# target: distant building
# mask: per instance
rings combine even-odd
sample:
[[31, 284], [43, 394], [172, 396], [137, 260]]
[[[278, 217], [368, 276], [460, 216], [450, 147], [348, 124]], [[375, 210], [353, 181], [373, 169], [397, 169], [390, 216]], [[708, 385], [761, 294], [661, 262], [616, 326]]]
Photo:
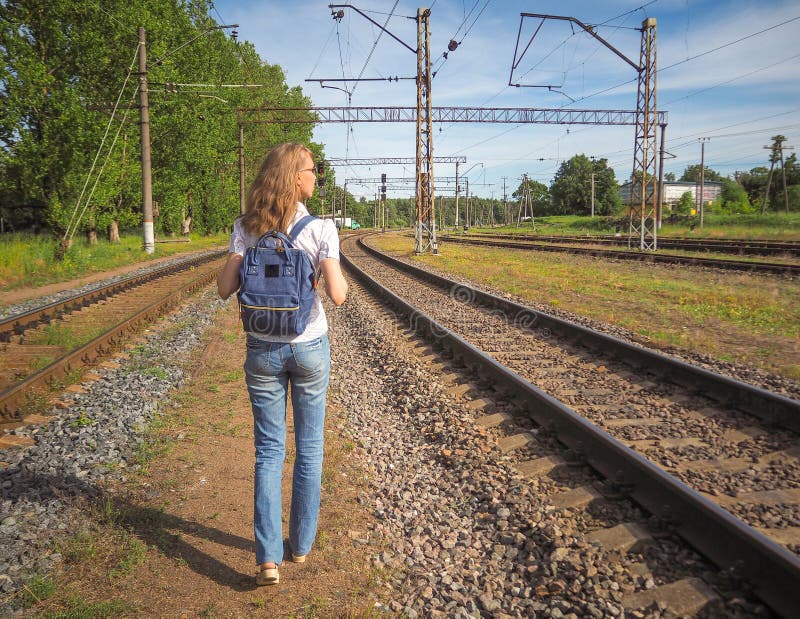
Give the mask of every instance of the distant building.
[[[697, 196], [699, 192], [699, 183], [688, 181], [664, 181], [662, 195], [662, 204], [672, 207], [678, 202], [683, 194], [687, 192], [691, 194], [693, 201], [697, 202]], [[705, 181], [703, 189], [705, 203], [713, 202], [719, 197], [722, 191], [722, 183], [715, 181]], [[623, 203], [627, 205], [630, 203], [631, 183], [627, 182], [620, 187], [619, 193]]]

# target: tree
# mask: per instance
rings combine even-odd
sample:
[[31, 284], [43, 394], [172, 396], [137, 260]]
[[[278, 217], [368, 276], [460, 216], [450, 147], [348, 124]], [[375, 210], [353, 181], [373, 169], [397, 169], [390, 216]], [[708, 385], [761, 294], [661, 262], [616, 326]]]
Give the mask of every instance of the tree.
[[749, 172], [737, 171], [733, 174], [737, 183], [741, 185], [747, 194], [750, 204], [759, 204], [763, 202], [768, 176], [768, 168], [760, 166], [751, 169]]
[[747, 193], [744, 188], [735, 181], [728, 178], [722, 178], [722, 190], [718, 202], [720, 207], [724, 212], [735, 213], [748, 213], [753, 211]]
[[591, 213], [592, 175], [594, 173], [595, 197], [595, 214], [606, 215], [614, 213], [621, 205], [618, 184], [616, 180], [614, 170], [607, 165], [607, 158], [590, 160], [586, 155], [580, 154], [561, 164], [553, 179], [550, 189], [554, 209], [557, 213], [587, 215]]
[[683, 215], [689, 215], [695, 207], [695, 199], [691, 191], [688, 191], [683, 193], [673, 209], [675, 213]]
[[[700, 178], [701, 166], [697, 164], [687, 166], [679, 180], [681, 181], [700, 183]], [[722, 181], [723, 177], [717, 172], [711, 169], [707, 166], [704, 166], [704, 181]]]
[[[209, 15], [212, 4], [206, 0], [109, 0], [77, 3], [70, 0], [5, 0], [0, 3], [0, 48], [3, 52], [0, 81], [0, 199], [23, 225], [33, 221], [61, 233], [71, 220], [108, 122], [112, 104], [119, 96], [128, 68], [134, 69], [120, 102], [126, 107], [132, 102], [136, 80], [137, 24], [146, 29], [154, 199], [160, 204], [155, 233], [174, 234], [181, 230], [189, 213], [197, 230], [205, 232], [227, 227], [238, 212], [238, 177], [236, 108], [270, 104], [304, 108], [311, 106], [299, 87], [288, 88], [282, 68], [262, 61], [251, 44], [233, 41]], [[105, 166], [80, 227], [101, 229], [112, 222], [137, 228], [141, 221], [138, 113], [130, 109], [119, 140], [110, 147], [124, 112], [119, 109], [96, 167]], [[265, 151], [283, 141], [310, 142], [312, 124], [264, 124], [245, 127], [246, 181], [252, 178]], [[259, 88], [215, 89], [212, 85], [202, 91], [169, 87], [171, 83], [252, 84]], [[317, 155], [322, 155], [321, 145], [310, 145]]]
[[671, 172], [667, 172], [664, 176], [664, 180], [668, 182], [674, 182], [676, 179], [675, 173]]

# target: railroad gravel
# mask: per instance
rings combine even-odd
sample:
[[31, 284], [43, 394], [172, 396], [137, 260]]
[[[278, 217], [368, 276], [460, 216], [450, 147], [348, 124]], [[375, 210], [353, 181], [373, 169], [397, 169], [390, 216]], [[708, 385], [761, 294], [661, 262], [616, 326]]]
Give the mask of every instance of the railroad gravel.
[[[39, 297], [17, 304], [0, 307], [0, 320], [37, 309], [50, 304], [93, 291], [128, 278], [147, 274], [159, 269], [178, 264], [186, 260], [186, 256], [171, 259], [147, 266], [83, 286], [69, 289], [43, 297]], [[207, 250], [192, 254], [191, 259], [215, 254], [218, 250]]]
[[13, 594], [34, 574], [45, 575], [62, 560], [56, 539], [76, 534], [88, 524], [81, 512], [95, 499], [103, 495], [105, 481], [124, 479], [138, 469], [137, 452], [144, 442], [147, 428], [159, 414], [169, 392], [181, 385], [185, 377], [183, 365], [198, 345], [203, 332], [212, 322], [214, 313], [223, 305], [210, 288], [164, 319], [167, 323], [163, 328], [144, 335], [118, 369], [97, 370], [102, 378], [82, 385], [86, 393], [74, 394], [68, 408], [53, 407], [48, 413], [53, 418], [47, 425], [19, 427], [13, 434], [35, 438], [36, 445], [26, 449], [7, 449], [0, 453], [5, 466], [0, 471], [0, 593], [5, 594], [6, 608], [0, 607], [0, 614], [14, 606]]
[[[444, 617], [469, 618], [545, 617], [574, 619], [586, 617], [668, 617], [669, 613], [654, 606], [646, 612], [624, 610], [622, 596], [691, 574], [703, 574], [709, 568], [682, 544], [661, 543], [641, 555], [611, 553], [586, 540], [586, 531], [644, 517], [626, 501], [586, 511], [555, 508], [547, 499], [559, 484], [552, 479], [525, 479], [516, 472], [509, 456], [501, 454], [491, 439], [490, 432], [473, 423], [475, 413], [460, 405], [407, 346], [395, 323], [381, 318], [361, 294], [352, 290], [346, 305], [330, 312], [332, 355], [331, 401], [347, 412], [338, 429], [358, 446], [353, 455], [363, 460], [368, 487], [358, 499], [371, 510], [374, 518], [367, 531], [351, 531], [352, 542], [375, 546], [372, 561], [386, 601], [378, 610], [410, 618]], [[708, 611], [707, 617], [766, 616], [764, 609], [738, 598], [721, 603]], [[640, 569], [644, 561], [652, 570]]]
[[[673, 357], [718, 373], [783, 395], [800, 401], [800, 381], [765, 372], [753, 367], [724, 361], [676, 347], [657, 347], [654, 342], [619, 326], [587, 318], [547, 304], [534, 302], [517, 296], [496, 288], [465, 279], [436, 267], [419, 263], [399, 255], [392, 256], [403, 262], [457, 282], [531, 308], [537, 311], [569, 321], [635, 344], [656, 350]], [[714, 274], [717, 270], [695, 267]]]

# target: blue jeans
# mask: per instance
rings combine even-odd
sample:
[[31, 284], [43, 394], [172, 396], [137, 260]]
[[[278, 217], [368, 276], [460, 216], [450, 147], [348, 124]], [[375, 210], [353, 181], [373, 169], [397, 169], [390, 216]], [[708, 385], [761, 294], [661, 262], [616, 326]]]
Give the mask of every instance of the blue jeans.
[[282, 503], [281, 483], [285, 455], [287, 390], [290, 383], [294, 423], [296, 454], [294, 462], [289, 530], [290, 551], [297, 555], [309, 553], [316, 534], [320, 500], [326, 394], [330, 372], [330, 350], [327, 334], [310, 342], [293, 343], [266, 342], [248, 335], [244, 370], [254, 418], [255, 454], [254, 526], [257, 564], [272, 562], [280, 564], [283, 558]]

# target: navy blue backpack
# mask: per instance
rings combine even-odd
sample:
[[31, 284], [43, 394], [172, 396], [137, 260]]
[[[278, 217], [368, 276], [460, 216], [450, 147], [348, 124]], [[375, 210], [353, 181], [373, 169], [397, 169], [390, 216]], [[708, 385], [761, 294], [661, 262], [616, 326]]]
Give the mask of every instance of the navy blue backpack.
[[295, 240], [304, 227], [316, 218], [309, 215], [299, 220], [293, 227], [289, 236], [277, 231], [271, 231], [261, 236], [255, 246], [247, 248], [240, 269], [240, 288], [237, 294], [244, 331], [265, 335], [284, 336], [300, 335], [306, 329], [316, 293], [317, 277], [310, 258], [304, 250], [294, 246]]

